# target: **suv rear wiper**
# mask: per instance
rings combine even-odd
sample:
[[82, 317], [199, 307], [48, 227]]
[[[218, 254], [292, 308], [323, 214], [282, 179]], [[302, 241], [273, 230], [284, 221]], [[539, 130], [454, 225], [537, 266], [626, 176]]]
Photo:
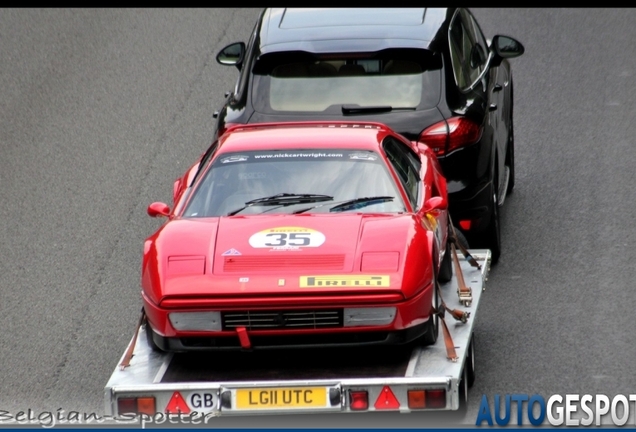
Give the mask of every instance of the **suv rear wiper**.
[[259, 205], [263, 206], [284, 205], [282, 206], [304, 203], [328, 201], [333, 200], [333, 196], [318, 194], [302, 194], [280, 193], [275, 195], [259, 198], [246, 202], [244, 206], [228, 213], [227, 216], [231, 216], [240, 212], [249, 207]]
[[390, 106], [370, 106], [348, 105], [342, 105], [341, 107], [343, 115], [359, 114], [380, 113], [387, 112], [391, 112], [394, 108]]
[[373, 197], [364, 197], [350, 200], [334, 206], [329, 209], [330, 212], [338, 212], [357, 209], [361, 208], [378, 203], [390, 201], [394, 201], [394, 197], [390, 196], [377, 196]]

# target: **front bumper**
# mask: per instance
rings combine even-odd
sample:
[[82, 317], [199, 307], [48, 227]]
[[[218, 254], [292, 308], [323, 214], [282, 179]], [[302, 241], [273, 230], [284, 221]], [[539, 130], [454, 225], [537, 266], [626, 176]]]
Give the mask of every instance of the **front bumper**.
[[[367, 308], [371, 307], [382, 308], [390, 307], [395, 308], [395, 317], [390, 324], [378, 325], [344, 326], [341, 321], [335, 323], [330, 327], [298, 329], [287, 325], [281, 319], [281, 325], [275, 328], [260, 329], [256, 326], [244, 325], [241, 329], [229, 328], [225, 319], [221, 331], [177, 331], [171, 324], [168, 314], [172, 312], [189, 312], [185, 309], [167, 310], [156, 305], [143, 296], [144, 306], [155, 344], [162, 350], [178, 352], [188, 351], [237, 350], [245, 349], [239, 337], [239, 331], [245, 332], [250, 341], [251, 349], [331, 347], [382, 345], [395, 345], [406, 344], [423, 335], [428, 327], [427, 322], [431, 316], [433, 285], [430, 285], [408, 300], [391, 304], [370, 304], [361, 302], [359, 308]], [[286, 311], [306, 311], [308, 316], [315, 311], [340, 311], [340, 317], [345, 307], [331, 306], [327, 308], [323, 306], [299, 305], [300, 306], [275, 309], [271, 308], [251, 308], [255, 314], [266, 312], [283, 315]], [[207, 310], [221, 310], [221, 316], [240, 313], [246, 315], [250, 311], [232, 309], [211, 308]], [[356, 305], [346, 305], [347, 309], [355, 309]]]

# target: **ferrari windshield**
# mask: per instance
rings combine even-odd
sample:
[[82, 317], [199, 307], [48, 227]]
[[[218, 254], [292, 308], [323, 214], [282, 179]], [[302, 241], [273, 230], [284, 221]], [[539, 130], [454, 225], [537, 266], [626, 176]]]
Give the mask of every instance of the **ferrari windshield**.
[[206, 217], [268, 213], [323, 213], [348, 211], [382, 213], [404, 212], [405, 208], [399, 192], [380, 155], [371, 151], [323, 149], [303, 150], [254, 151], [221, 154], [214, 161], [195, 190], [184, 212], [183, 217]]

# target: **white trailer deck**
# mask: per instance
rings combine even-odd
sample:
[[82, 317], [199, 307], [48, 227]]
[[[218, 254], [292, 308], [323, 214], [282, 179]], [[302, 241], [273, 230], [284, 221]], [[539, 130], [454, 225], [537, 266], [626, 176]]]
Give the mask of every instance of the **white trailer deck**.
[[431, 346], [406, 349], [387, 346], [371, 349], [280, 350], [227, 353], [190, 353], [178, 354], [155, 352], [147, 344], [143, 325], [139, 330], [130, 365], [122, 370], [118, 365], [104, 388], [106, 415], [119, 416], [132, 412], [151, 416], [155, 413], [208, 416], [387, 411], [455, 410], [459, 408], [474, 377], [474, 351], [471, 344], [478, 309], [490, 266], [490, 250], [469, 250], [470, 254], [480, 263], [481, 269], [472, 266], [464, 259], [460, 260], [465, 285], [472, 290], [472, 301], [468, 307], [461, 304], [457, 292], [457, 276], [440, 288], [448, 308], [471, 312], [466, 324], [455, 320], [447, 312], [446, 321], [459, 359], [455, 362], [448, 360], [441, 325], [437, 342]]

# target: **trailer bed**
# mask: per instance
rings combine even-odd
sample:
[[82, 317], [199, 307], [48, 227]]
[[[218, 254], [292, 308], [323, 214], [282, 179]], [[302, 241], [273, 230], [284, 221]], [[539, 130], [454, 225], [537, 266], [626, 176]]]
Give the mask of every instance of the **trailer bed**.
[[478, 308], [490, 265], [490, 250], [470, 250], [470, 254], [481, 264], [481, 270], [471, 266], [465, 259], [460, 262], [465, 283], [472, 291], [472, 303], [467, 307], [460, 304], [457, 292], [457, 276], [440, 288], [448, 308], [471, 312], [467, 323], [456, 321], [446, 313], [446, 320], [459, 360], [453, 363], [447, 356], [441, 327], [437, 344], [425, 347], [389, 347], [306, 350], [274, 350], [268, 351], [176, 354], [155, 352], [147, 344], [143, 325], [139, 330], [130, 365], [122, 371], [117, 366], [104, 388], [106, 415], [116, 416], [124, 414], [131, 406], [142, 407], [136, 412], [148, 415], [152, 412], [207, 416], [265, 414], [291, 414], [318, 412], [352, 412], [390, 410], [404, 412], [419, 410], [457, 410], [460, 405], [460, 385], [466, 377], [464, 368], [472, 359], [467, 350], [472, 339]]

